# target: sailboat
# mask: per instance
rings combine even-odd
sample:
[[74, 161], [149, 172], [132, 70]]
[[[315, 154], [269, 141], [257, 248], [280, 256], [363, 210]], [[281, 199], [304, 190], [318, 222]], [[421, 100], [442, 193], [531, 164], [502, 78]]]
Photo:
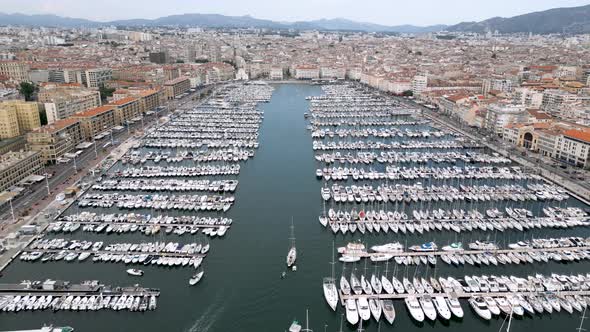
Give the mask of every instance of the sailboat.
[[292, 221], [291, 230], [291, 239], [290, 237], [291, 242], [291, 246], [287, 255], [286, 262], [288, 267], [291, 267], [295, 272], [296, 268], [294, 264], [296, 260], [297, 254], [295, 243], [294, 230], [294, 226]]
[[289, 328], [288, 332], [313, 332], [313, 330], [309, 329], [308, 322], [308, 310], [306, 310], [306, 328], [304, 329], [302, 329], [302, 327], [297, 320], [294, 320]]
[[332, 273], [331, 277], [327, 277], [323, 279], [323, 288], [324, 296], [327, 302], [334, 312], [336, 308], [338, 301], [338, 295], [337, 288], [335, 283], [334, 270], [334, 242], [333, 244], [332, 252], [333, 254], [333, 258], [331, 263], [332, 267]]

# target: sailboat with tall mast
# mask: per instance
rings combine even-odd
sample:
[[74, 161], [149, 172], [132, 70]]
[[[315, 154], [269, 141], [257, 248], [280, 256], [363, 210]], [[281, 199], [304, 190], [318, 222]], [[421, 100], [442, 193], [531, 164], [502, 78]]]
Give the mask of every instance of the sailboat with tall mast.
[[332, 259], [331, 266], [332, 264], [331, 273], [331, 277], [327, 277], [323, 278], [323, 288], [324, 296], [328, 304], [332, 309], [334, 311], [336, 311], [338, 300], [338, 293], [337, 288], [335, 283], [334, 268], [334, 243], [333, 241], [332, 255]]
[[296, 270], [295, 263], [297, 257], [297, 253], [295, 244], [294, 229], [293, 221], [292, 219], [291, 231], [291, 235], [290, 239], [291, 241], [291, 246], [288, 252], [286, 260], [287, 266], [291, 268], [294, 272]]

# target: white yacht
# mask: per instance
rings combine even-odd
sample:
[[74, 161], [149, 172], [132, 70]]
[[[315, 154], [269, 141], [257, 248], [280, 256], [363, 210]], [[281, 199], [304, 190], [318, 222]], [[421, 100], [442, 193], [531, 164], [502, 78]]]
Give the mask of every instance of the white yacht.
[[291, 246], [288, 252], [286, 260], [287, 266], [290, 267], [294, 266], [297, 257], [297, 253], [295, 243], [294, 230], [294, 226], [292, 222], [291, 229], [291, 239], [290, 237], [291, 242]]
[[356, 302], [354, 299], [350, 298], [346, 300], [346, 316], [347, 320], [351, 325], [355, 325], [358, 323], [359, 319], [359, 314], [357, 308]]
[[404, 299], [404, 300], [407, 307], [413, 319], [419, 322], [423, 322], [424, 320], [424, 313], [422, 309], [418, 300], [413, 296], [409, 296]]
[[451, 312], [444, 297], [442, 296], [435, 296], [433, 301], [439, 316], [445, 320], [449, 320], [451, 317]]
[[[323, 279], [323, 288], [324, 296], [329, 306], [330, 306], [334, 312], [338, 303], [338, 293], [337, 288], [335, 283], [334, 270], [334, 253], [333, 254], [333, 258], [331, 263], [332, 267], [332, 273], [331, 277], [327, 277]], [[334, 251], [334, 247], [332, 251]]]
[[446, 300], [451, 311], [454, 316], [458, 318], [462, 318], [464, 315], [464, 313], [459, 300], [457, 298], [453, 297], [447, 297]]
[[362, 320], [366, 321], [370, 319], [371, 315], [371, 311], [369, 307], [368, 299], [365, 297], [359, 297], [357, 300], [357, 306], [359, 315]]
[[482, 318], [486, 320], [490, 320], [492, 316], [492, 315], [486, 303], [483, 298], [479, 297], [471, 297], [468, 301], [474, 311]]
[[396, 315], [394, 306], [392, 300], [382, 300], [381, 303], [383, 314], [388, 322], [391, 324], [393, 324]]
[[143, 276], [144, 272], [142, 270], [136, 269], [129, 269], [125, 271], [130, 275], [137, 276]]
[[369, 307], [372, 315], [374, 319], [375, 319], [378, 323], [380, 319], [382, 314], [382, 310], [381, 301], [377, 298], [370, 298], [369, 301]]
[[194, 285], [195, 285], [202, 279], [204, 272], [205, 271], [201, 271], [193, 275], [189, 280], [189, 285], [193, 286]]
[[425, 316], [429, 319], [434, 321], [437, 317], [437, 313], [431, 297], [428, 295], [424, 295], [419, 298], [419, 302], [421, 306]]

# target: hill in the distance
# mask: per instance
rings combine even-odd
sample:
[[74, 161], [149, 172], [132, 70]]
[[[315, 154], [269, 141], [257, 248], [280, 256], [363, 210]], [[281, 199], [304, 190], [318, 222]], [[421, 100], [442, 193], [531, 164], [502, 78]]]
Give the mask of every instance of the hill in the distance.
[[531, 32], [535, 34], [568, 33], [590, 33], [590, 5], [585, 6], [565, 8], [558, 8], [516, 16], [509, 18], [494, 17], [480, 22], [464, 22], [448, 27], [448, 31], [485, 33], [487, 31], [497, 31], [501, 33], [526, 33]]
[[0, 14], [0, 25], [52, 26], [61, 27], [93, 27], [109, 25], [124, 26], [195, 26], [208, 28], [231, 27], [229, 28], [243, 27], [279, 29], [322, 30], [409, 33], [416, 34], [434, 32], [445, 30], [457, 32], [471, 32], [484, 33], [488, 31], [498, 31], [502, 33], [530, 33], [538, 34], [561, 33], [590, 33], [590, 5], [576, 7], [558, 8], [516, 16], [509, 18], [494, 17], [480, 22], [463, 22], [453, 26], [437, 25], [423, 27], [411, 25], [405, 25], [389, 26], [371, 23], [359, 22], [341, 18], [291, 22], [280, 22], [255, 18], [251, 16], [230, 16], [215, 14], [184, 14], [167, 16], [155, 19], [134, 19], [105, 22], [98, 22], [89, 20], [48, 15]]

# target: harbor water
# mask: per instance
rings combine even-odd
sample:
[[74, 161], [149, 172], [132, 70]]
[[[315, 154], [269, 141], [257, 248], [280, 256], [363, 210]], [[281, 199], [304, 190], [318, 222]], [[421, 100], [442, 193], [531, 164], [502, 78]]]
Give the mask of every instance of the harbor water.
[[[254, 158], [242, 163], [235, 203], [226, 215], [234, 221], [226, 236], [209, 240], [201, 236], [156, 235], [155, 240], [138, 233], [109, 235], [80, 232], [55, 237], [111, 242], [143, 242], [161, 240], [181, 242], [209, 241], [212, 249], [203, 263], [205, 276], [197, 286], [189, 287], [187, 281], [193, 272], [188, 269], [144, 266], [144, 277], [132, 277], [125, 273], [125, 264], [64, 262], [30, 263], [16, 260], [3, 272], [2, 283], [50, 279], [77, 281], [96, 279], [105, 284], [123, 286], [137, 285], [159, 288], [161, 292], [156, 311], [141, 313], [104, 311], [72, 312], [58, 311], [0, 313], [0, 330], [33, 328], [43, 324], [70, 325], [78, 331], [259, 331], [285, 331], [293, 319], [305, 321], [305, 310], [309, 309], [310, 327], [315, 331], [338, 331], [344, 310], [340, 306], [335, 314], [325, 302], [322, 292], [322, 278], [331, 274], [332, 242], [338, 247], [359, 238], [360, 234], [335, 235], [319, 224], [318, 217], [324, 208], [320, 192], [322, 183], [315, 178], [315, 171], [320, 165], [314, 158], [311, 139], [304, 116], [310, 105], [305, 97], [323, 94], [319, 86], [304, 84], [277, 84], [270, 102], [258, 105], [265, 115], [260, 131], [259, 147]], [[520, 232], [515, 231], [454, 233], [446, 231], [404, 235], [379, 233], [367, 234], [361, 238], [368, 245], [398, 241], [411, 245], [434, 241], [441, 245], [454, 241], [468, 242], [488, 238], [504, 244], [534, 237], [589, 236], [587, 227], [563, 230], [548, 229]], [[397, 268], [397, 276], [446, 275], [526, 275], [558, 273], [588, 273], [588, 262], [527, 264], [476, 267], [472, 266], [453, 267], [439, 262], [435, 271], [423, 265]], [[465, 316], [462, 320], [416, 323], [411, 318], [402, 301], [396, 301], [395, 306], [397, 316], [392, 327], [382, 319], [380, 331], [419, 331], [451, 329], [455, 331], [498, 331], [507, 324], [501, 317], [484, 322], [472, 312], [466, 301], [461, 301]], [[574, 331], [580, 324], [579, 314], [562, 313], [529, 316], [511, 321], [511, 331]], [[285, 257], [289, 248], [290, 226], [293, 219], [297, 249], [297, 272], [288, 271], [285, 279], [280, 274], [286, 270]], [[386, 264], [368, 262], [366, 274], [364, 262], [356, 264], [357, 275], [364, 274], [368, 277], [376, 270], [383, 272]], [[367, 331], [378, 331], [378, 325], [372, 320], [362, 327]], [[342, 264], [336, 263], [335, 268], [337, 280], [342, 272]], [[355, 331], [357, 327], [347, 325], [344, 318], [343, 331]], [[582, 206], [571, 197], [568, 206]], [[389, 266], [389, 276], [394, 269], [393, 261]], [[530, 203], [529, 209], [539, 208]]]

